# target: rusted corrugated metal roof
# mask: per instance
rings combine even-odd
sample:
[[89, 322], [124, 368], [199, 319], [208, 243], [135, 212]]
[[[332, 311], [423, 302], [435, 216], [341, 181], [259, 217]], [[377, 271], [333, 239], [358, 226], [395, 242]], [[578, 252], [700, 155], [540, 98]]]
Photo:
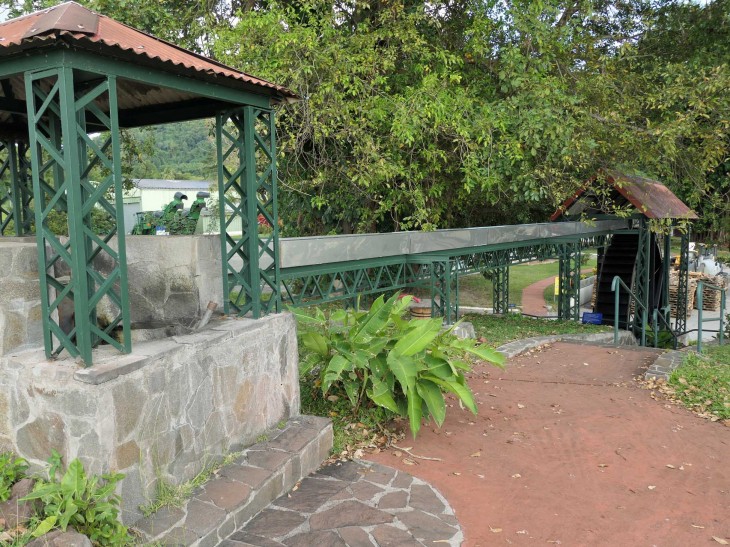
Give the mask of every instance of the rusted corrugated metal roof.
[[99, 44], [126, 52], [131, 52], [162, 64], [171, 63], [175, 66], [195, 71], [204, 77], [224, 77], [266, 89], [270, 94], [278, 94], [289, 100], [295, 100], [299, 97], [287, 88], [247, 74], [150, 35], [90, 10], [74, 2], [69, 2], [1, 23], [0, 24], [0, 55], [3, 48], [11, 49], [15, 47], [28, 46], [38, 41], [61, 40], [72, 42], [80, 46], [89, 43]]
[[[615, 172], [608, 172], [606, 176], [606, 182], [612, 185], [619, 195], [626, 199], [640, 213], [650, 219], [698, 219], [697, 215], [672, 192], [664, 185], [657, 181], [643, 177]], [[578, 214], [578, 210], [588, 196], [584, 196], [587, 188], [580, 190], [565, 202], [549, 219], [554, 221], [565, 213], [572, 214]]]

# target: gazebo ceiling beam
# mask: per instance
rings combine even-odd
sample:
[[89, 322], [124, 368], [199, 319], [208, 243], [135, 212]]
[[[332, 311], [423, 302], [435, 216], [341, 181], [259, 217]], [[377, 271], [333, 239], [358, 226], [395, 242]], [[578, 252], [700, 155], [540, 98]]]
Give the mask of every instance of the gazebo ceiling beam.
[[[230, 104], [222, 101], [212, 101], [208, 99], [191, 99], [186, 101], [172, 104], [148, 106], [135, 109], [126, 109], [119, 112], [120, 127], [129, 128], [155, 125], [195, 119], [214, 118], [217, 111], [227, 108]], [[17, 99], [7, 99], [0, 96], [0, 110], [14, 114], [27, 115], [27, 106], [25, 102]], [[103, 131], [107, 130], [106, 126], [92, 114], [87, 114], [87, 129], [91, 132]]]
[[72, 66], [74, 69], [107, 74], [164, 88], [168, 88], [227, 103], [229, 107], [233, 105], [249, 105], [264, 108], [270, 108], [270, 96], [234, 88], [227, 85], [222, 77], [220, 83], [208, 82], [197, 78], [184, 69], [177, 68], [170, 63], [172, 69], [180, 72], [179, 74], [146, 67], [116, 58], [102, 57], [96, 54], [74, 49], [59, 49], [55, 43], [56, 49], [35, 49], [33, 55], [20, 55], [14, 58], [4, 58], [0, 64], [0, 79], [26, 72], [30, 70], [34, 71], [60, 67], [65, 64]]

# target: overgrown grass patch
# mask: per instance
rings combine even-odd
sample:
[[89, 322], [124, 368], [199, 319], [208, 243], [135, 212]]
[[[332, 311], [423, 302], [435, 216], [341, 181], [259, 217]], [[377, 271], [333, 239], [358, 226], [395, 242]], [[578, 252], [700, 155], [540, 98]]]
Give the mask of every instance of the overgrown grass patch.
[[346, 455], [353, 455], [359, 446], [373, 444], [384, 444], [376, 442], [389, 432], [385, 427], [396, 415], [384, 408], [376, 406], [370, 407], [362, 407], [355, 411], [344, 390], [330, 390], [329, 398], [323, 396], [321, 388], [315, 376], [308, 375], [300, 379], [301, 401], [302, 413], [330, 418], [333, 422], [334, 439], [332, 453], [340, 455], [347, 451]]
[[512, 341], [533, 337], [566, 334], [606, 332], [611, 330], [610, 326], [600, 325], [591, 325], [570, 321], [563, 321], [533, 318], [511, 313], [504, 317], [485, 315], [470, 315], [466, 317], [466, 321], [471, 321], [474, 326], [477, 338], [484, 338], [487, 345], [497, 347]]
[[706, 348], [704, 355], [700, 355], [694, 352], [688, 353], [682, 365], [672, 373], [669, 382], [675, 391], [676, 398], [689, 408], [701, 414], [708, 413], [716, 416], [720, 419], [726, 420], [730, 419], [730, 345]]

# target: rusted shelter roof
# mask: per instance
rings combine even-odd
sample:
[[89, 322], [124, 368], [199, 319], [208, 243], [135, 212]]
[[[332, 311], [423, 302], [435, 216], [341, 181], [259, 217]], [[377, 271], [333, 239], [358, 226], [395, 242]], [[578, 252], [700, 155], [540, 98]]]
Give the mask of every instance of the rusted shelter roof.
[[[609, 172], [605, 174], [607, 184], [613, 187], [607, 201], [617, 207], [632, 206], [639, 213], [650, 219], [698, 219], [697, 215], [663, 184], [659, 182], [648, 178], [616, 172]], [[588, 216], [606, 214], [600, 207], [601, 200], [586, 187], [578, 191], [570, 198], [551, 216], [550, 220], [555, 221], [562, 217], [569, 217], [574, 219], [584, 214]]]
[[[272, 103], [297, 101], [297, 95], [287, 88], [250, 75], [150, 35], [90, 10], [74, 2], [69, 2], [1, 23], [0, 24], [0, 61], [31, 53], [64, 50], [84, 51], [147, 68], [265, 97]], [[118, 84], [120, 126], [133, 127], [190, 119], [209, 117], [221, 108], [221, 104], [194, 93], [119, 77]], [[21, 73], [0, 81], [0, 124], [7, 124], [13, 113], [18, 128], [23, 127], [17, 118], [26, 112], [24, 103], [25, 89], [23, 77]], [[102, 102], [97, 103], [106, 112], [108, 106]]]

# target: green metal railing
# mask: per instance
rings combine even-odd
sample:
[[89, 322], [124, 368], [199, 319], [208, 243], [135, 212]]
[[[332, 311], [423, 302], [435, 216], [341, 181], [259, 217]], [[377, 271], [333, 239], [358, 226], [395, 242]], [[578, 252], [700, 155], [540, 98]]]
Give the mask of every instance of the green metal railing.
[[[612, 282], [611, 290], [615, 293], [614, 324], [614, 343], [618, 345], [620, 289], [622, 285], [629, 294], [628, 304], [630, 307], [632, 298], [641, 311], [641, 346], [646, 346], [646, 333], [648, 322], [648, 310], [644, 305], [623, 281], [619, 276], [615, 276]], [[673, 340], [673, 346], [677, 348], [677, 334], [673, 330], [670, 323], [666, 318], [669, 312], [669, 307], [661, 309], [654, 309], [652, 316], [653, 322], [653, 347], [658, 347], [659, 336], [660, 332], [659, 327], [660, 322], [663, 323], [666, 330], [661, 332], [669, 332]]]
[[[719, 345], [723, 345], [725, 307], [726, 293], [725, 289], [699, 281], [697, 287], [698, 326], [698, 338], [697, 349], [698, 353], [702, 352], [703, 323], [719, 321], [720, 325], [718, 336]], [[719, 318], [703, 318], [703, 297], [704, 287], [721, 293], [720, 314]]]
[[646, 328], [648, 321], [648, 310], [643, 304], [623, 281], [619, 276], [615, 276], [612, 282], [611, 290], [615, 292], [614, 325], [614, 343], [618, 345], [619, 317], [620, 289], [622, 285], [630, 295], [628, 304], [630, 307], [631, 299], [632, 297], [640, 309], [641, 307], [642, 315], [641, 340], [641, 346], [646, 346]]

